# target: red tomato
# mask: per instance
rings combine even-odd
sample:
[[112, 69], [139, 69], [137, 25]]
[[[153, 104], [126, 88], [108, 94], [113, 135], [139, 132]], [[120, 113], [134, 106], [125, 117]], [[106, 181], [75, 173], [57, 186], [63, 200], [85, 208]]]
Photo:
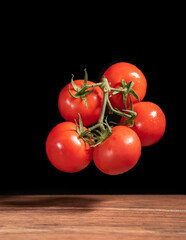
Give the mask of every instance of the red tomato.
[[[120, 62], [110, 66], [105, 72], [103, 75], [106, 77], [109, 83], [110, 87], [114, 88], [118, 88], [122, 87], [121, 82], [122, 78], [126, 83], [128, 83], [132, 81], [134, 82], [134, 85], [132, 89], [135, 91], [141, 101], [144, 97], [146, 93], [147, 86], [147, 82], [145, 77], [143, 73], [135, 66], [129, 63], [124, 62]], [[110, 97], [110, 101], [113, 107], [118, 109], [120, 110], [125, 109], [123, 102], [123, 96], [121, 92]], [[135, 103], [139, 101], [135, 98], [135, 97], [131, 95], [132, 102]], [[127, 105], [129, 106], [130, 104], [130, 100], [128, 96], [127, 101]]]
[[[92, 157], [92, 148], [80, 137], [76, 131], [76, 127], [75, 123], [69, 122], [64, 122], [57, 125], [52, 129], [47, 138], [46, 143], [46, 152], [49, 159], [52, 164], [58, 169], [65, 172], [72, 173], [80, 171], [86, 167], [88, 166], [91, 161]], [[86, 130], [86, 128], [83, 129]]]
[[[97, 122], [100, 116], [103, 100], [103, 92], [101, 88], [99, 87], [95, 87], [95, 91], [91, 93], [86, 95], [87, 107], [86, 107], [84, 102], [82, 98], [81, 97], [77, 98], [72, 97], [69, 93], [68, 88], [69, 88], [69, 84], [68, 83], [61, 91], [59, 95], [58, 102], [58, 107], [60, 112], [62, 116], [65, 120], [74, 122], [74, 118], [78, 123], [79, 119], [78, 113], [80, 113], [82, 121], [84, 126], [88, 126], [93, 124]], [[83, 84], [84, 80], [75, 80], [74, 83], [75, 83], [77, 87], [81, 88]], [[70, 84], [70, 91], [73, 96], [76, 92], [73, 87], [71, 83]], [[91, 85], [95, 82], [87, 81], [87, 85]], [[88, 91], [92, 90], [94, 88], [89, 88]]]
[[[141, 102], [133, 105], [133, 107], [134, 111], [138, 114], [134, 120], [134, 125], [132, 128], [138, 135], [141, 141], [143, 147], [144, 146], [149, 146], [157, 142], [161, 139], [164, 134], [166, 126], [166, 120], [165, 116], [163, 112], [159, 106], [151, 102]], [[121, 123], [122, 123], [126, 120], [123, 116], [121, 119]]]
[[135, 132], [131, 129], [125, 126], [117, 126], [113, 128], [112, 135], [109, 137], [99, 145], [94, 148], [93, 153], [93, 159], [95, 164], [102, 172], [110, 175], [114, 175], [121, 174], [129, 170], [135, 166], [141, 154], [141, 143], [139, 138]]

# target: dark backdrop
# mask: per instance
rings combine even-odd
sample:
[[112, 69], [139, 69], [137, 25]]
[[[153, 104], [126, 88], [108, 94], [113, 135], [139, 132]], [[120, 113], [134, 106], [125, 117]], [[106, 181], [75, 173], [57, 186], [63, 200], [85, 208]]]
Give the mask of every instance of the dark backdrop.
[[[5, 151], [5, 155], [1, 157], [0, 178], [1, 182], [0, 193], [38, 193], [42, 194], [68, 193], [72, 194], [81, 193], [115, 194], [120, 193], [184, 193], [184, 146], [182, 120], [184, 118], [181, 105], [183, 94], [182, 87], [184, 71], [181, 58], [184, 48], [180, 41], [182, 37], [179, 30], [173, 26], [172, 16], [167, 16], [169, 20], [163, 18], [163, 14], [159, 12], [161, 21], [145, 21], [139, 23], [136, 18], [135, 24], [129, 25], [125, 18], [112, 19], [111, 23], [103, 18], [103, 22], [85, 21], [84, 17], [78, 21], [75, 16], [66, 25], [66, 19], [61, 19], [61, 15], [49, 18], [40, 18], [38, 14], [36, 19], [32, 15], [25, 21], [18, 18], [10, 23], [4, 46], [5, 51], [4, 64], [6, 75], [5, 79], [7, 84], [5, 101], [8, 111], [5, 118], [6, 125], [3, 151]], [[72, 72], [78, 78], [83, 78], [84, 74], [83, 69], [87, 68], [89, 80], [98, 82], [103, 71], [111, 64], [120, 61], [128, 62], [137, 66], [146, 76], [148, 84], [147, 93], [144, 100], [154, 102], [161, 107], [167, 117], [167, 127], [164, 137], [155, 145], [143, 148], [141, 157], [137, 165], [131, 170], [124, 174], [116, 176], [108, 176], [99, 171], [92, 162], [87, 168], [80, 172], [72, 174], [63, 173], [53, 167], [48, 160], [45, 151], [45, 143], [47, 135], [52, 128], [63, 120], [58, 110], [57, 104], [59, 92], [70, 80]], [[174, 34], [177, 38], [173, 39]]]

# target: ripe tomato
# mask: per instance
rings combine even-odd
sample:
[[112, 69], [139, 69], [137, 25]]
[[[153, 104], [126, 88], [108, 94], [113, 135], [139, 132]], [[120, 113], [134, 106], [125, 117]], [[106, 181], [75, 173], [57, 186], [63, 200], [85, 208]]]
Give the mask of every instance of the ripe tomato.
[[93, 153], [93, 159], [96, 166], [103, 172], [110, 175], [114, 175], [121, 174], [129, 170], [135, 166], [141, 154], [141, 143], [139, 138], [135, 132], [131, 129], [125, 126], [117, 126], [113, 128], [113, 130], [111, 136], [110, 136], [104, 141], [99, 145], [94, 148]]
[[[141, 102], [133, 105], [133, 108], [137, 115], [134, 120], [134, 125], [132, 128], [138, 135], [141, 141], [142, 146], [149, 146], [157, 142], [161, 139], [164, 134], [166, 126], [166, 120], [165, 116], [163, 112], [159, 106], [151, 102]], [[123, 123], [126, 119], [122, 117], [120, 122]]]
[[[82, 98], [81, 97], [77, 98], [72, 97], [69, 93], [68, 88], [69, 88], [69, 84], [68, 83], [61, 91], [59, 95], [58, 102], [58, 107], [60, 112], [62, 116], [65, 120], [74, 122], [74, 118], [78, 123], [79, 119], [78, 113], [80, 113], [83, 123], [84, 126], [88, 126], [93, 124], [97, 122], [100, 116], [102, 106], [103, 98], [103, 92], [101, 88], [96, 86], [94, 92], [91, 93], [86, 95], [87, 107], [86, 107], [84, 102]], [[77, 87], [81, 88], [83, 84], [84, 80], [75, 80], [74, 83], [75, 83]], [[73, 87], [71, 83], [70, 84], [70, 91], [73, 96], [76, 92]], [[91, 85], [95, 82], [87, 81], [87, 85]], [[87, 90], [89, 91], [94, 89], [92, 88], [91, 88]]]
[[[141, 101], [144, 97], [146, 93], [147, 86], [147, 82], [145, 77], [143, 73], [135, 66], [129, 63], [124, 62], [120, 62], [110, 66], [105, 72], [105, 73], [102, 75], [106, 77], [109, 83], [110, 87], [114, 88], [118, 88], [122, 87], [121, 82], [122, 78], [126, 83], [128, 83], [132, 81], [134, 82], [134, 85], [132, 89], [135, 91]], [[110, 97], [110, 101], [113, 107], [118, 109], [120, 110], [125, 109], [123, 102], [123, 96], [121, 92]], [[139, 101], [135, 98], [135, 97], [131, 95], [132, 102], [135, 103]], [[130, 104], [130, 100], [128, 95], [127, 100], [127, 106], [131, 105]]]
[[[76, 127], [75, 123], [69, 122], [64, 122], [57, 125], [52, 129], [47, 138], [46, 143], [46, 152], [49, 159], [52, 164], [58, 169], [65, 172], [72, 173], [80, 171], [89, 165], [90, 162], [92, 158], [92, 148], [80, 137], [76, 131]], [[83, 129], [86, 130], [86, 128]]]

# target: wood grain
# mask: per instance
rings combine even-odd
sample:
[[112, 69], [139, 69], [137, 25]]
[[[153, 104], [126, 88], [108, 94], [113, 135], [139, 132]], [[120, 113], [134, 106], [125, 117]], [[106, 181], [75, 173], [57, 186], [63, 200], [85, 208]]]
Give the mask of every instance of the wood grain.
[[86, 239], [90, 240], [113, 239], [119, 239], [142, 240], [146, 239], [150, 240], [155, 239], [178, 239], [182, 240], [186, 239], [186, 195], [50, 195], [16, 195], [14, 196], [0, 196], [0, 239], [5, 240], [23, 240], [37, 239], [41, 240], [78, 239], [82, 240]]

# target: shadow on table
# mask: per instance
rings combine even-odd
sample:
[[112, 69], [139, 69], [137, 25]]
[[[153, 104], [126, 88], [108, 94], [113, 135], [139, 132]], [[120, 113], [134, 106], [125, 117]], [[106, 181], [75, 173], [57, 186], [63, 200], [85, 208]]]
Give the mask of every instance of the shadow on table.
[[60, 196], [56, 196], [50, 195], [52, 196], [32, 195], [34, 196], [20, 195], [22, 196], [17, 195], [11, 196], [12, 195], [8, 196], [0, 196], [0, 207], [4, 206], [9, 207], [16, 207], [14, 208], [27, 207], [35, 208], [42, 207], [54, 207], [58, 208], [59, 211], [61, 207], [61, 209], [64, 210], [69, 210], [74, 211], [72, 210], [81, 211], [92, 211], [95, 204], [101, 201], [101, 199], [96, 198], [96, 196], [92, 197], [86, 196], [64, 196], [58, 195]]

